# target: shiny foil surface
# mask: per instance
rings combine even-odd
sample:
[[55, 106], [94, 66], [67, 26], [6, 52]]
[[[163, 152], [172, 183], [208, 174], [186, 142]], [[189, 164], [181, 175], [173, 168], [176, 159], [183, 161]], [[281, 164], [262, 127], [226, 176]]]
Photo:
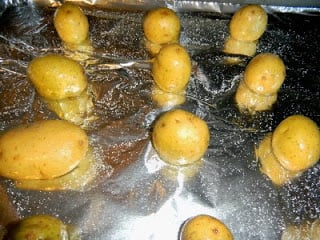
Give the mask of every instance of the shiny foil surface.
[[[19, 189], [9, 180], [0, 177], [0, 226], [4, 227], [12, 221], [34, 214], [51, 214], [78, 228], [81, 239], [91, 240], [178, 240], [181, 227], [188, 218], [201, 214], [209, 214], [223, 221], [230, 229], [235, 239], [262, 240], [280, 239], [281, 233], [286, 225], [320, 218], [320, 165], [316, 164], [297, 179], [281, 187], [274, 186], [270, 180], [259, 171], [259, 165], [253, 150], [265, 134], [271, 131], [286, 117], [293, 114], [303, 114], [311, 118], [320, 126], [320, 87], [319, 6], [265, 5], [269, 17], [267, 29], [258, 42], [257, 53], [268, 52], [278, 54], [286, 64], [287, 76], [279, 92], [277, 103], [271, 110], [250, 116], [239, 112], [234, 102], [235, 92], [249, 58], [244, 56], [239, 64], [226, 64], [226, 56], [222, 51], [224, 42], [228, 35], [228, 25], [233, 11], [240, 6], [234, 3], [216, 3], [191, 1], [163, 2], [88, 2], [78, 2], [88, 17], [90, 26], [90, 35], [95, 50], [90, 59], [82, 62], [90, 84], [95, 92], [94, 109], [95, 120], [91, 122], [86, 130], [96, 157], [100, 165], [94, 180], [79, 190], [55, 190], [51, 191]], [[142, 26], [143, 17], [147, 10], [156, 6], [168, 6], [177, 12], [182, 24], [181, 43], [188, 51], [192, 59], [193, 69], [184, 104], [171, 108], [180, 108], [190, 111], [206, 121], [210, 130], [210, 145], [201, 162], [190, 166], [176, 167], [166, 164], [159, 158], [152, 145], [150, 136], [155, 119], [170, 108], [159, 107], [152, 99], [153, 80], [151, 75], [148, 51], [145, 47]], [[64, 54], [63, 47], [53, 25], [53, 14], [60, 2], [2, 2], [0, 28], [0, 130], [4, 131], [19, 125], [41, 119], [57, 119], [56, 115], [48, 109], [26, 76], [26, 67], [34, 57], [48, 53]]]

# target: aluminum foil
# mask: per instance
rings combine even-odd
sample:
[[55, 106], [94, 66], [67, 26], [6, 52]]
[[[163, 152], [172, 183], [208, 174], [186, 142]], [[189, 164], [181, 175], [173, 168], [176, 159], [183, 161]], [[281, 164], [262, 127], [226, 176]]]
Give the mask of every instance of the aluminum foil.
[[[11, 181], [0, 178], [0, 225], [4, 226], [14, 220], [35, 214], [51, 214], [78, 228], [82, 239], [178, 240], [179, 230], [186, 219], [199, 214], [209, 214], [222, 220], [231, 230], [235, 239], [265, 240], [279, 239], [285, 225], [320, 218], [320, 169], [318, 164], [303, 174], [299, 179], [282, 187], [275, 187], [260, 171], [254, 152], [254, 147], [266, 133], [273, 130], [281, 120], [294, 113], [300, 113], [310, 117], [320, 125], [320, 79], [319, 16], [317, 7], [308, 8], [302, 7], [286, 8], [269, 5], [269, 21], [267, 30], [258, 43], [257, 52], [271, 52], [280, 55], [287, 67], [287, 77], [279, 93], [277, 103], [272, 110], [250, 116], [240, 113], [235, 106], [233, 97], [248, 59], [244, 58], [240, 64], [228, 65], [221, 50], [228, 33], [228, 23], [232, 13], [239, 5], [231, 3], [189, 2], [144, 3], [146, 2], [105, 2], [81, 2], [89, 19], [91, 36], [96, 51], [95, 64], [84, 64], [90, 83], [97, 92], [94, 113], [99, 118], [91, 124], [87, 132], [97, 158], [103, 166], [94, 180], [82, 190], [44, 191], [17, 189]], [[164, 164], [158, 157], [151, 144], [150, 135], [153, 123], [157, 116], [168, 109], [159, 107], [152, 101], [152, 78], [148, 64], [141, 64], [150, 58], [143, 43], [142, 19], [147, 8], [163, 4], [175, 8], [182, 22], [181, 44], [187, 48], [193, 61], [193, 71], [187, 91], [187, 101], [178, 107], [192, 112], [207, 121], [211, 135], [209, 149], [199, 165], [179, 168]], [[49, 111], [41, 100], [28, 80], [25, 72], [28, 62], [36, 56], [50, 52], [63, 53], [61, 42], [53, 27], [53, 13], [59, 2], [48, 2], [18, 4], [5, 2], [1, 16], [0, 35], [0, 129], [5, 130], [24, 123], [42, 119], [58, 118], [55, 114]], [[121, 3], [126, 5], [125, 9], [119, 10]], [[206, 7], [215, 6], [214, 10]]]

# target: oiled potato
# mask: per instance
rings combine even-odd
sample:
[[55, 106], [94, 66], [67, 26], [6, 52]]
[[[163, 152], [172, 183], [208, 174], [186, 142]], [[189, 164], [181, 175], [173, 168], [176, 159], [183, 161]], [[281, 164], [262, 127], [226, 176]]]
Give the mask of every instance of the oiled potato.
[[311, 119], [305, 116], [301, 115], [291, 115], [285, 119], [278, 125], [274, 131], [272, 139], [272, 148], [275, 155], [283, 167], [291, 171], [300, 171], [305, 170], [311, 167], [319, 160], [320, 156], [320, 134], [319, 129], [316, 123]]
[[88, 39], [89, 35], [89, 25], [88, 20], [86, 16], [83, 12], [80, 7], [72, 3], [67, 2], [60, 6], [56, 11], [54, 17], [54, 25], [57, 32], [59, 36], [64, 42], [74, 44], [79, 44], [83, 42]]
[[208, 147], [210, 135], [206, 122], [190, 112], [180, 109], [174, 109], [163, 114], [155, 122], [152, 134], [152, 139], [154, 147], [162, 160], [170, 164], [179, 165], [190, 164], [201, 159], [201, 158], [205, 153]]
[[166, 92], [162, 90], [156, 85], [154, 85], [152, 91], [152, 98], [158, 106], [163, 107], [171, 107], [182, 104], [186, 101], [185, 93], [184, 92], [178, 93], [172, 93]]
[[277, 98], [277, 93], [269, 95], [261, 95], [254, 92], [248, 88], [243, 80], [241, 80], [237, 89], [235, 96], [235, 101], [238, 108], [241, 112], [247, 112], [251, 114], [253, 114], [260, 111], [265, 111], [271, 109], [272, 105], [276, 102]]
[[60, 219], [50, 215], [43, 214], [39, 215], [32, 215], [21, 220], [16, 224], [10, 230], [8, 234], [8, 239], [15, 240], [30, 240], [28, 239], [37, 240], [49, 239], [52, 240], [60, 240], [69, 239], [68, 227]]
[[256, 93], [263, 95], [270, 95], [276, 93], [280, 88], [284, 81], [286, 74], [286, 70], [285, 65], [281, 58], [278, 55], [270, 53], [261, 53], [254, 57], [248, 64], [245, 69], [244, 74], [244, 79], [247, 87]]
[[233, 239], [233, 235], [226, 225], [221, 221], [218, 219], [208, 215], [199, 215], [187, 221], [182, 230], [182, 235], [181, 240], [231, 240]]
[[287, 183], [297, 177], [301, 175], [301, 172], [293, 172], [286, 169], [281, 165], [273, 153], [272, 148], [271, 142], [272, 138], [272, 133], [268, 133], [260, 143], [258, 147], [255, 152], [256, 156], [259, 160], [260, 164], [260, 171], [267, 176], [271, 180], [274, 185], [280, 186]]
[[90, 121], [94, 119], [93, 112], [94, 105], [93, 107], [92, 97], [90, 92], [85, 90], [78, 96], [72, 97], [56, 100], [43, 99], [47, 105], [50, 110], [55, 112], [59, 117], [61, 119], [67, 120], [79, 126], [86, 127]]
[[90, 147], [85, 156], [79, 163], [77, 167], [68, 173], [62, 176], [51, 179], [34, 180], [30, 179], [15, 180], [14, 183], [16, 187], [21, 189], [36, 190], [43, 190], [48, 191], [63, 190], [84, 191], [90, 182], [96, 177], [97, 173], [98, 164], [95, 160], [93, 152]]
[[154, 80], [158, 87], [164, 91], [174, 93], [179, 93], [185, 90], [189, 81], [191, 74], [191, 60], [189, 55], [185, 48], [178, 44], [169, 44], [164, 46], [156, 56], [152, 65], [152, 75]]
[[252, 4], [253, 5], [247, 5], [238, 9], [232, 17], [230, 23], [229, 27], [230, 35], [235, 39], [242, 41], [253, 41], [257, 40], [262, 36], [266, 29], [268, 20], [268, 16], [264, 9], [261, 6]]
[[0, 136], [0, 175], [12, 179], [49, 179], [61, 176], [73, 170], [86, 155], [88, 148], [88, 138], [84, 130], [73, 124], [63, 120], [42, 120], [31, 124], [17, 127], [7, 131]]
[[165, 45], [163, 44], [154, 43], [150, 41], [147, 39], [145, 39], [144, 42], [146, 48], [152, 57], [153, 56], [154, 56], [159, 53], [160, 49]]
[[55, 54], [50, 54], [38, 57], [32, 60], [29, 64], [27, 70], [28, 75], [31, 81], [40, 95], [45, 98], [54, 100], [63, 99], [68, 97], [72, 97], [77, 96], [86, 89], [87, 85], [87, 78], [84, 71], [83, 67], [77, 62], [61, 55]]
[[178, 42], [180, 34], [181, 25], [180, 24], [180, 20], [176, 13], [172, 10], [164, 7], [160, 7], [149, 11], [146, 15], [143, 21], [143, 28], [146, 39], [153, 43], [160, 44], [164, 44], [169, 43]]
[[228, 37], [224, 45], [224, 52], [232, 54], [239, 54], [248, 56], [252, 56], [256, 53], [257, 41], [242, 41], [235, 39], [231, 37]]

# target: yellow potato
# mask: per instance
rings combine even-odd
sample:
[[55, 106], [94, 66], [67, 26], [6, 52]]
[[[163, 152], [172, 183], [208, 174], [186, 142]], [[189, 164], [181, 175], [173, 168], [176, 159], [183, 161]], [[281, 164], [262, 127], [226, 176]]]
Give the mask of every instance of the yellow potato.
[[48, 239], [54, 240], [69, 239], [68, 226], [61, 221], [60, 219], [50, 215], [42, 214], [44, 215], [32, 215], [22, 219], [14, 224], [10, 229], [8, 235], [8, 239], [17, 240], [36, 240], [45, 239], [50, 240]]
[[160, 7], [149, 11], [144, 18], [143, 23], [143, 28], [146, 39], [153, 43], [160, 44], [164, 44], [169, 43], [178, 42], [180, 34], [181, 25], [180, 24], [180, 20], [176, 13], [172, 10], [164, 7]]
[[12, 179], [49, 179], [61, 176], [73, 170], [86, 155], [88, 148], [88, 138], [84, 130], [73, 124], [63, 120], [41, 120], [28, 125], [24, 125], [7, 131], [0, 136], [0, 175]]
[[47, 55], [38, 57], [34, 59], [29, 63], [27, 71], [29, 77], [31, 81], [40, 95], [45, 98], [54, 100], [63, 99], [69, 97], [79, 96], [87, 87], [87, 78], [84, 71], [83, 67], [77, 62], [61, 55], [53, 54], [49, 54]]
[[224, 52], [232, 54], [239, 54], [248, 56], [252, 56], [256, 53], [257, 41], [242, 41], [235, 39], [231, 37], [228, 37], [224, 45]]
[[170, 164], [179, 165], [190, 164], [199, 160], [205, 153], [208, 147], [210, 135], [208, 126], [207, 126], [206, 122], [195, 115], [187, 111], [179, 109], [175, 109], [167, 112], [160, 116], [155, 122], [152, 134], [152, 139], [153, 145], [162, 160]]
[[160, 50], [163, 46], [163, 44], [154, 43], [150, 41], [147, 39], [145, 39], [144, 42], [145, 46], [151, 55], [152, 56], [154, 56], [159, 53]]
[[21, 189], [53, 191], [58, 190], [64, 190], [83, 191], [88, 184], [94, 179], [97, 174], [97, 164], [95, 160], [94, 155], [90, 147], [86, 155], [79, 163], [77, 167], [68, 173], [62, 176], [50, 179], [46, 179], [36, 180], [29, 179], [15, 180], [14, 183], [16, 187]]
[[280, 186], [287, 183], [297, 177], [301, 175], [301, 172], [293, 172], [286, 169], [281, 165], [273, 153], [271, 143], [272, 137], [272, 133], [268, 133], [261, 142], [258, 147], [255, 151], [256, 156], [259, 160], [260, 166], [260, 171], [267, 176], [271, 180], [274, 185]]
[[284, 81], [286, 74], [286, 69], [284, 63], [280, 57], [275, 54], [269, 53], [261, 53], [254, 57], [248, 64], [245, 69], [244, 74], [244, 79], [247, 86], [249, 88], [256, 93], [264, 95], [269, 95], [277, 93]]
[[226, 225], [221, 221], [218, 219], [208, 215], [199, 215], [193, 218], [192, 218], [186, 222], [182, 229], [182, 235], [181, 240], [233, 240], [233, 235]]
[[184, 92], [178, 93], [171, 93], [163, 91], [158, 87], [155, 85], [154, 84], [152, 91], [152, 98], [158, 106], [163, 107], [171, 107], [182, 104], [186, 101], [185, 93]]
[[277, 98], [277, 94], [268, 95], [268, 96], [258, 94], [252, 91], [248, 88], [243, 80], [241, 80], [237, 89], [235, 96], [235, 101], [239, 111], [243, 112], [247, 112], [251, 114], [253, 114], [260, 111], [265, 111], [271, 109], [272, 105], [276, 102]]
[[257, 40], [262, 36], [266, 29], [268, 20], [268, 16], [264, 9], [261, 6], [252, 4], [253, 5], [247, 5], [242, 7], [235, 12], [231, 19], [229, 27], [230, 35], [235, 39], [242, 41], [253, 41]]
[[179, 93], [185, 90], [188, 84], [191, 74], [192, 65], [190, 57], [187, 51], [181, 45], [177, 44], [169, 44], [163, 47], [162, 47], [160, 51], [156, 56], [152, 65], [152, 75], [155, 82], [160, 89], [167, 92], [175, 93]]
[[272, 148], [275, 155], [278, 160], [283, 167], [291, 171], [300, 171], [305, 170], [316, 164], [320, 157], [320, 134], [319, 129], [316, 123], [311, 119], [302, 115], [291, 115], [285, 119], [278, 125], [274, 131], [272, 139]]
[[84, 127], [92, 120], [94, 119], [93, 112], [93, 105], [91, 93], [87, 90], [82, 92], [79, 96], [66, 98], [57, 100], [43, 99], [43, 100], [47, 105], [50, 110], [56, 113], [59, 117], [61, 119], [67, 120], [77, 125]]
[[64, 42], [72, 44], [79, 44], [87, 40], [89, 36], [89, 25], [88, 20], [86, 16], [83, 12], [80, 7], [72, 3], [65, 3], [59, 7], [56, 11], [54, 17], [54, 25], [57, 32], [59, 36]]

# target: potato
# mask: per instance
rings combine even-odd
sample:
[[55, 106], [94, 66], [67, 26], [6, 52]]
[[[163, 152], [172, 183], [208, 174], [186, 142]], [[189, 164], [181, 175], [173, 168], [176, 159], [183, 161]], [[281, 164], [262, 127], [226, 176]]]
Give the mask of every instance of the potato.
[[43, 239], [52, 240], [56, 240], [69, 239], [68, 225], [64, 224], [60, 219], [50, 215], [44, 214], [38, 215], [32, 215], [24, 218], [19, 221], [15, 224], [13, 226], [10, 230], [8, 234], [8, 239], [17, 240], [39, 240]]
[[83, 67], [77, 62], [61, 55], [55, 54], [50, 54], [41, 56], [34, 59], [30, 62], [27, 69], [27, 73], [31, 81], [40, 95], [45, 98], [55, 100], [78, 96], [87, 88], [87, 78], [84, 71]]
[[261, 53], [254, 57], [248, 64], [245, 69], [244, 74], [244, 79], [247, 87], [256, 93], [263, 95], [270, 95], [278, 92], [285, 79], [286, 73], [286, 69], [284, 63], [280, 57], [275, 54], [269, 53]]
[[153, 43], [162, 44], [178, 42], [179, 40], [181, 26], [180, 24], [180, 20], [176, 13], [172, 10], [168, 8], [164, 7], [154, 9], [150, 10], [146, 15], [143, 20], [143, 29], [146, 39]]
[[272, 148], [271, 142], [272, 138], [272, 133], [268, 133], [260, 143], [258, 147], [255, 151], [256, 156], [259, 160], [260, 166], [260, 171], [264, 174], [271, 180], [274, 185], [280, 186], [285, 184], [297, 177], [301, 175], [302, 172], [293, 172], [286, 169], [281, 165], [273, 153]]
[[247, 5], [242, 7], [235, 12], [231, 19], [229, 26], [230, 35], [235, 39], [242, 41], [253, 41], [257, 40], [262, 36], [266, 29], [268, 20], [268, 16], [264, 9], [258, 5], [253, 4]]
[[247, 56], [252, 56], [256, 53], [257, 41], [242, 41], [235, 39], [231, 37], [228, 37], [224, 45], [224, 52], [232, 54], [239, 54]]
[[152, 134], [152, 139], [153, 145], [162, 160], [170, 164], [177, 165], [191, 164], [201, 159], [201, 158], [205, 153], [208, 147], [210, 135], [208, 126], [207, 126], [206, 122], [190, 112], [180, 109], [174, 109], [162, 114], [155, 122]]
[[154, 85], [152, 91], [152, 98], [153, 100], [158, 106], [163, 107], [171, 107], [182, 104], [186, 101], [185, 93], [184, 92], [178, 93], [171, 93], [163, 91], [156, 85]]
[[34, 180], [30, 179], [15, 180], [14, 183], [16, 187], [21, 189], [53, 191], [60, 190], [85, 191], [88, 185], [97, 175], [97, 169], [98, 165], [95, 160], [93, 152], [90, 147], [85, 156], [79, 163], [77, 167], [68, 173], [62, 176], [51, 179]]
[[54, 25], [57, 32], [60, 38], [65, 42], [71, 44], [80, 44], [84, 42], [88, 39], [89, 35], [89, 25], [88, 20], [86, 16], [83, 12], [80, 7], [72, 3], [67, 2], [61, 5], [56, 11], [54, 15]]
[[154, 43], [146, 39], [144, 40], [144, 44], [146, 48], [152, 57], [153, 56], [154, 56], [159, 53], [160, 49], [164, 46], [164, 44], [160, 44]]
[[47, 105], [50, 110], [56, 113], [59, 117], [61, 119], [67, 120], [79, 126], [86, 127], [91, 121], [95, 119], [93, 113], [94, 105], [93, 107], [92, 94], [88, 91], [83, 91], [79, 96], [71, 97], [57, 100], [43, 99], [43, 100]]
[[168, 44], [162, 48], [155, 58], [152, 65], [152, 75], [155, 82], [160, 89], [167, 92], [175, 93], [179, 93], [185, 90], [188, 84], [191, 74], [191, 70], [192, 66], [190, 57], [188, 53], [181, 45], [177, 44]]
[[239, 111], [243, 112], [247, 112], [250, 114], [255, 114], [256, 112], [269, 110], [276, 101], [277, 99], [277, 94], [268, 95], [268, 96], [258, 94], [252, 91], [248, 88], [243, 80], [241, 80], [237, 89], [235, 96], [235, 101]]
[[278, 160], [283, 167], [291, 171], [300, 171], [305, 170], [316, 164], [320, 157], [320, 134], [319, 129], [316, 123], [311, 119], [305, 116], [301, 115], [291, 115], [285, 119], [278, 125], [274, 131], [272, 139], [272, 148], [275, 155]]
[[28, 125], [20, 126], [7, 131], [0, 136], [0, 175], [12, 179], [50, 179], [61, 176], [73, 170], [86, 155], [88, 148], [88, 138], [84, 130], [73, 124], [63, 120], [41, 120]]
[[225, 224], [218, 219], [208, 215], [199, 215], [197, 216], [192, 218], [186, 222], [182, 229], [182, 235], [181, 240], [232, 240], [233, 236], [231, 232]]

